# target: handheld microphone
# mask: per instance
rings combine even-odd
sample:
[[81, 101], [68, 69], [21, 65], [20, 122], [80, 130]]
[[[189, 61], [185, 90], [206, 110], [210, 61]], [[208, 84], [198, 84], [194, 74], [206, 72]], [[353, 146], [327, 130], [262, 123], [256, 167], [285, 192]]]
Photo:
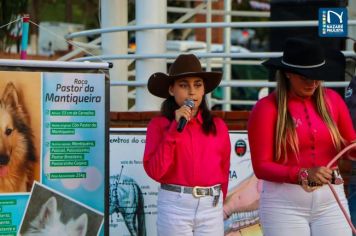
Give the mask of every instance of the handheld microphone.
[[[183, 117], [181, 117], [179, 121], [177, 126], [177, 130], [178, 132], [182, 132], [187, 123], [187, 119]], [[194, 101], [191, 99], [186, 99], [184, 103], [184, 105], [189, 107], [191, 109], [195, 108], [194, 107]]]

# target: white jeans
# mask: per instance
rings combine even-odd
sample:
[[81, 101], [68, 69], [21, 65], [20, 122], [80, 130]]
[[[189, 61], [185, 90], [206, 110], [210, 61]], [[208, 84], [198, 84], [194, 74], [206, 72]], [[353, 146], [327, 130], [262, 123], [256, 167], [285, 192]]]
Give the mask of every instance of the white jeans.
[[[260, 201], [260, 220], [262, 225], [264, 236], [351, 236], [352, 232], [329, 187], [325, 185], [315, 191], [308, 193], [303, 190], [300, 185], [264, 181]], [[347, 200], [345, 194], [343, 185], [333, 185], [345, 209], [349, 212]]]
[[157, 216], [157, 226], [158, 236], [224, 236], [222, 197], [222, 192], [221, 192], [219, 201], [216, 207], [213, 207], [213, 197], [211, 196], [196, 198], [191, 194], [174, 192], [160, 189], [158, 195], [158, 202], [157, 207], [158, 211]]

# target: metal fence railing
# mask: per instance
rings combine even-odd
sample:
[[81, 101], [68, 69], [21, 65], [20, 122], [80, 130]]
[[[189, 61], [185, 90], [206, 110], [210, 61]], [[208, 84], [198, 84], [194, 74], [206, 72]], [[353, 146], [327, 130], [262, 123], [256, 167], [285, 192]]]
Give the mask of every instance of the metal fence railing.
[[[165, 29], [185, 29], [189, 28], [193, 29], [198, 28], [223, 28], [227, 27], [234, 28], [267, 28], [290, 27], [318, 27], [318, 21], [268, 21], [266, 22], [235, 22], [227, 23], [223, 22], [205, 23], [186, 23], [164, 24], [130, 25], [126, 26], [114, 27], [90, 30], [68, 34], [67, 39], [92, 35], [124, 31], [133, 31]], [[259, 64], [262, 60], [274, 57], [278, 57], [283, 54], [280, 52], [259, 52], [237, 53], [223, 53], [199, 52], [195, 54], [202, 59], [238, 59], [240, 64], [244, 64], [244, 60], [251, 62], [254, 61], [254, 64]], [[103, 55], [82, 57], [74, 59], [74, 61], [91, 61], [130, 60], [159, 59], [165, 59], [170, 60], [175, 58], [181, 53], [175, 53], [153, 54], [140, 54], [136, 53], [132, 54], [112, 55]], [[267, 80], [238, 80], [222, 81], [220, 87], [242, 88], [257, 87], [259, 88], [275, 86], [275, 82], [270, 82]], [[252, 105], [257, 101], [245, 100], [240, 100], [224, 99], [219, 100], [217, 99], [211, 99], [212, 104], [239, 104]], [[132, 81], [111, 81], [110, 86], [118, 86], [141, 87], [146, 86], [146, 82]], [[345, 81], [340, 82], [326, 82], [324, 86], [331, 87], [346, 87], [349, 82]], [[356, 58], [356, 53], [353, 51], [343, 51], [345, 57], [351, 57]], [[356, 20], [348, 20], [348, 26], [356, 26]], [[223, 63], [228, 62], [225, 60], [220, 60], [221, 68], [223, 68]], [[230, 63], [235, 63], [232, 61], [227, 61]]]

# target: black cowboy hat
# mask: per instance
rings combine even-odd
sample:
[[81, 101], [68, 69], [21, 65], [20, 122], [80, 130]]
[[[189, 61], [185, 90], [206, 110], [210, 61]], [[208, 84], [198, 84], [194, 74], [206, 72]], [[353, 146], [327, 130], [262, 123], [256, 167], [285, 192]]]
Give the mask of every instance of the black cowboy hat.
[[192, 54], [180, 54], [176, 59], [170, 67], [169, 70], [169, 74], [158, 72], [151, 75], [148, 81], [148, 89], [150, 93], [156, 96], [163, 98], [167, 98], [170, 96], [169, 91], [169, 86], [172, 85], [175, 80], [186, 77], [199, 77], [203, 79], [204, 83], [205, 93], [209, 93], [217, 87], [221, 81], [222, 77], [222, 72], [207, 72], [203, 71], [200, 62], [196, 56]]
[[330, 81], [339, 80], [339, 78], [334, 78], [344, 74], [345, 61], [344, 56], [339, 50], [331, 50], [325, 51], [320, 44], [315, 41], [305, 38], [288, 38], [285, 43], [282, 57], [272, 58], [262, 63], [266, 68], [281, 70], [298, 74], [312, 80], [321, 80]]

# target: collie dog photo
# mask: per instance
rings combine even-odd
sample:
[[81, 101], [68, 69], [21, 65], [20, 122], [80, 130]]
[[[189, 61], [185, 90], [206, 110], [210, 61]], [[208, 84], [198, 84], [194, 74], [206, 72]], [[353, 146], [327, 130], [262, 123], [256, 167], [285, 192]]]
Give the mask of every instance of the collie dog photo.
[[30, 192], [35, 176], [34, 169], [37, 162], [38, 165], [38, 155], [35, 148], [33, 132], [30, 121], [30, 117], [23, 102], [24, 99], [18, 87], [15, 86], [15, 82], [8, 81], [4, 85], [2, 91], [0, 90], [1, 97], [0, 102], [0, 193], [19, 192]]
[[96, 236], [98, 235], [103, 223], [103, 214], [92, 209], [76, 201], [65, 195], [59, 193], [35, 181], [31, 196], [26, 209], [22, 223], [20, 227], [19, 235], [24, 236]]

